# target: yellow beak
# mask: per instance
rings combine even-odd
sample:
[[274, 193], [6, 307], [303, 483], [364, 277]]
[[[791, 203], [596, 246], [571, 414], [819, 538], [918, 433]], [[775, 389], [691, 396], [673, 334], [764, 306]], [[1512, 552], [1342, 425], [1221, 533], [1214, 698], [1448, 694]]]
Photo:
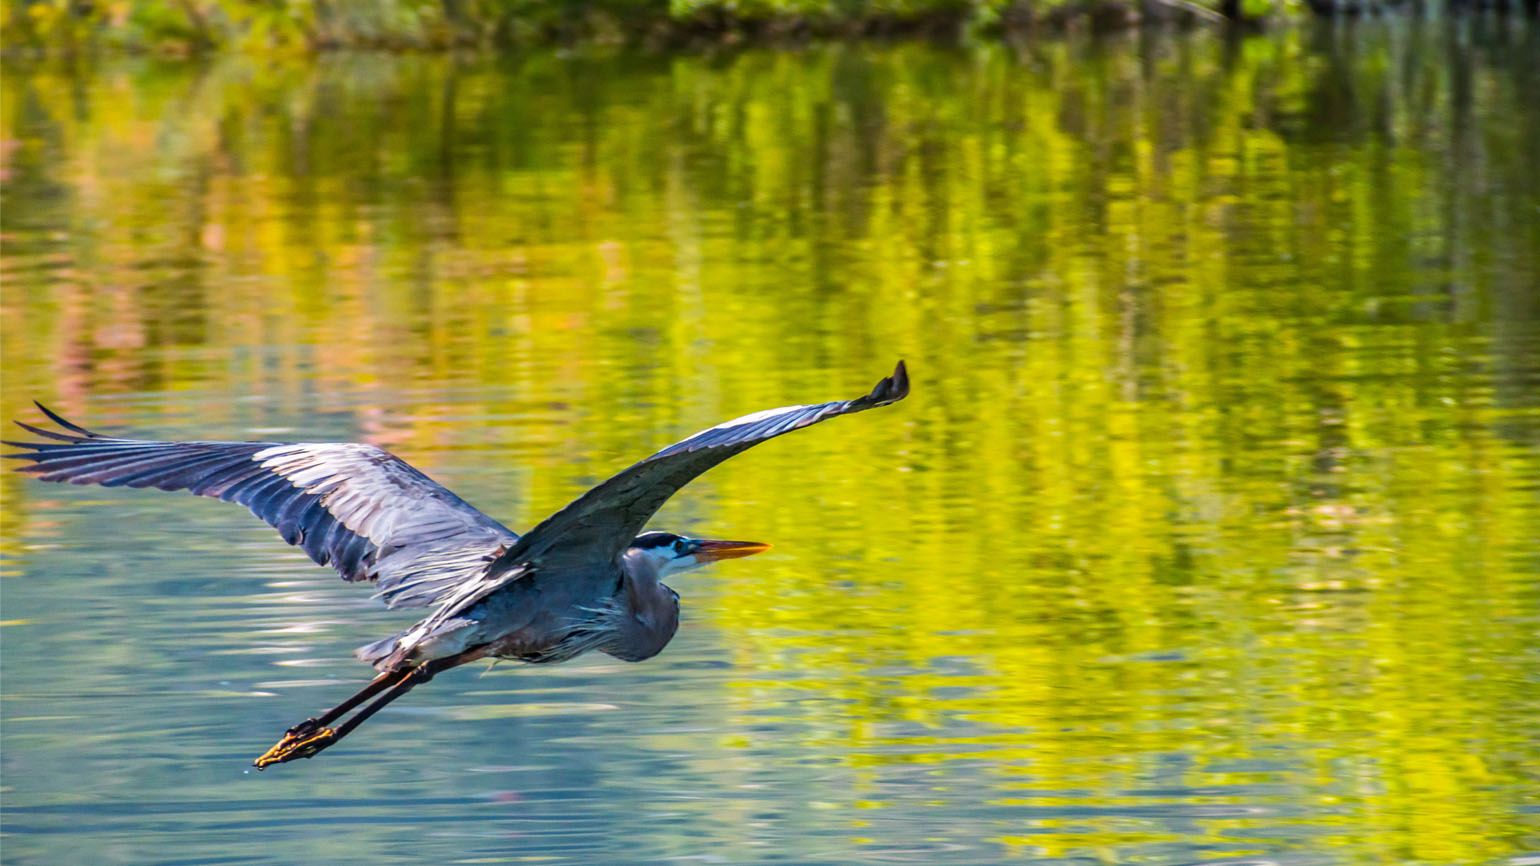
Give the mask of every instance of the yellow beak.
[[717, 541], [706, 540], [697, 542], [695, 556], [700, 562], [705, 563], [754, 555], [770, 549], [770, 545], [765, 543], [741, 541]]

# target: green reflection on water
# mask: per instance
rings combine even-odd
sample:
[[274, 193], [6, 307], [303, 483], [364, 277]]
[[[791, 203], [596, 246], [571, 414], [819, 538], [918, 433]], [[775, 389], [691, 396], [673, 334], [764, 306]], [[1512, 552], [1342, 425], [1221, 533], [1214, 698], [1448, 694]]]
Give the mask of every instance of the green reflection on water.
[[[370, 725], [377, 739], [252, 783], [237, 769], [278, 730], [363, 675], [346, 650], [398, 624], [226, 506], [163, 495], [49, 488], [4, 475], [7, 856], [40, 864], [68, 851], [95, 862], [172, 862], [160, 845], [236, 863], [371, 858], [616, 860], [718, 855], [728, 862], [1011, 861], [1184, 863], [1260, 857], [1291, 863], [1501, 863], [1538, 848], [1540, 555], [1540, 198], [1537, 34], [1521, 23], [1465, 22], [1281, 33], [1231, 42], [1204, 35], [952, 51], [918, 45], [836, 47], [719, 57], [329, 58], [312, 65], [107, 63], [85, 71], [9, 71], [3, 87], [5, 416], [26, 418], [37, 396], [92, 424], [187, 438], [364, 438], [389, 446], [513, 526], [527, 526], [603, 475], [691, 430], [762, 407], [858, 394], [902, 355], [916, 372], [911, 402], [779, 442], [732, 461], [669, 506], [658, 525], [775, 542], [775, 553], [679, 582], [688, 614], [680, 639], [656, 662], [448, 677]], [[294, 797], [331, 833], [283, 820]]]

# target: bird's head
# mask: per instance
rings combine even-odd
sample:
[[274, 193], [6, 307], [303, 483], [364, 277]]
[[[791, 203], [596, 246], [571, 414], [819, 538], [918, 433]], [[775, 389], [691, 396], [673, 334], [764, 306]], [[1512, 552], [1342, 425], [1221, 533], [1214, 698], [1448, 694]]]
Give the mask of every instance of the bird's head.
[[696, 568], [721, 560], [748, 556], [768, 550], [770, 545], [757, 542], [708, 540], [694, 539], [663, 531], [649, 531], [641, 534], [630, 544], [630, 550], [651, 559], [655, 564], [660, 578]]

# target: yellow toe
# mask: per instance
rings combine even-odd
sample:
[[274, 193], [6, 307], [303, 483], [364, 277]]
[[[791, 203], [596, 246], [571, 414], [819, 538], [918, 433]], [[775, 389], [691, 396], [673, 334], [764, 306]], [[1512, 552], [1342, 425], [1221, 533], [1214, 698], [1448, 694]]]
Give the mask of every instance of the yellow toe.
[[301, 736], [287, 734], [277, 743], [254, 761], [253, 765], [260, 770], [270, 765], [296, 759], [309, 757], [320, 751], [334, 739], [336, 733], [330, 728], [323, 728]]

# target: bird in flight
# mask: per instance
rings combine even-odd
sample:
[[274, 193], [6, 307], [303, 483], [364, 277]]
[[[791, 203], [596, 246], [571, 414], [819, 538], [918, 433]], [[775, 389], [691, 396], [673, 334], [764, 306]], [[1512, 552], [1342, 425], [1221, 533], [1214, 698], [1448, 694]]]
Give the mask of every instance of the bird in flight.
[[903, 361], [866, 395], [852, 400], [770, 409], [728, 421], [673, 444], [604, 481], [520, 536], [400, 459], [377, 447], [362, 443], [176, 442], [125, 439], [92, 433], [38, 404], [61, 431], [15, 422], [46, 441], [4, 443], [26, 450], [3, 456], [31, 462], [17, 468], [47, 481], [182, 490], [244, 505], [321, 565], [331, 564], [346, 582], [371, 582], [387, 606], [433, 608], [429, 615], [405, 631], [364, 646], [355, 655], [379, 671], [373, 680], [341, 703], [288, 729], [283, 738], [253, 762], [257, 769], [315, 755], [342, 739], [380, 709], [444, 670], [485, 658], [512, 659], [535, 664], [562, 662], [594, 649], [626, 661], [648, 660], [670, 643], [679, 623], [679, 596], [661, 579], [721, 560], [751, 555], [769, 548], [764, 543], [697, 539], [643, 528], [663, 503], [700, 474], [756, 444], [824, 420], [898, 402], [910, 392]]

